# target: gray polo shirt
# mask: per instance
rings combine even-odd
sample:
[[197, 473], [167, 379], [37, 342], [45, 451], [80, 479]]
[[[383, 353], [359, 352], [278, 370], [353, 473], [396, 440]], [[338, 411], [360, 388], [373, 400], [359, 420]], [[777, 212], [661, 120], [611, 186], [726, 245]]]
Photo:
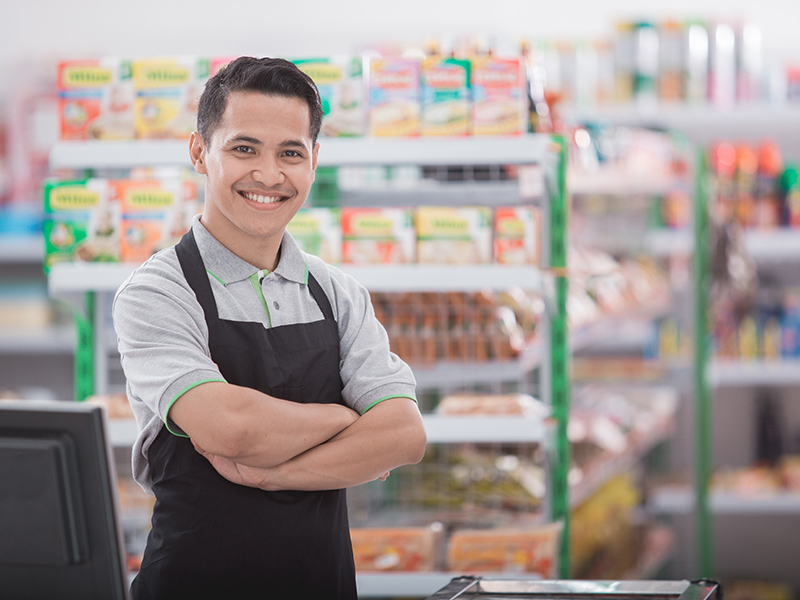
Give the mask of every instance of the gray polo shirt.
[[[309, 271], [313, 274], [330, 301], [340, 340], [340, 369], [345, 403], [361, 414], [383, 400], [395, 397], [415, 398], [415, 380], [411, 369], [390, 350], [387, 333], [375, 317], [367, 290], [354, 279], [316, 257], [302, 252], [288, 232], [284, 234], [279, 264], [273, 272], [260, 271], [234, 254], [215, 239], [195, 216], [192, 227], [222, 319], [262, 323], [265, 328], [322, 320], [323, 316], [307, 285]], [[225, 381], [209, 354], [208, 331], [203, 312], [183, 274], [175, 249], [171, 247], [157, 253], [136, 270], [117, 291], [112, 310], [129, 400], [140, 432], [133, 448], [132, 465], [134, 478], [146, 491], [152, 489], [147, 458], [150, 445], [163, 426], [176, 435], [182, 434], [167, 418], [170, 407], [186, 391], [205, 382]]]

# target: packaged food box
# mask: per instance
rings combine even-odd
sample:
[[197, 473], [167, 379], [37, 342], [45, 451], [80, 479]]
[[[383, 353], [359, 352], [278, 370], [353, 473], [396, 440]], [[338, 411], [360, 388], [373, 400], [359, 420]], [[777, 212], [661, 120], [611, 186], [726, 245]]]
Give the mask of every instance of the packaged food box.
[[341, 211], [343, 243], [342, 252], [343, 262], [354, 264], [372, 264], [377, 263], [394, 264], [414, 262], [416, 236], [414, 226], [414, 219], [412, 210], [401, 208], [363, 208], [343, 207]]
[[207, 58], [187, 57], [170, 57], [138, 60], [133, 62], [133, 77], [136, 89], [135, 116], [136, 132], [137, 138], [188, 138], [196, 126], [196, 116], [199, 99], [210, 73], [210, 62]]
[[143, 262], [155, 253], [178, 242], [191, 226], [193, 216], [199, 212], [199, 207], [193, 196], [193, 182], [184, 181], [179, 178], [157, 180], [123, 180], [115, 183], [115, 193], [122, 209], [121, 258], [122, 262]]
[[527, 132], [527, 95], [525, 87], [525, 75], [521, 60], [517, 58], [481, 57], [472, 58], [471, 80], [472, 84], [472, 134], [477, 135], [517, 135]]
[[309, 75], [317, 86], [319, 91], [324, 115], [320, 135], [330, 137], [346, 137], [363, 136], [366, 128], [363, 65], [362, 57], [344, 56], [334, 56], [329, 58], [317, 59], [298, 59], [294, 61], [302, 71]]
[[382, 528], [352, 528], [350, 531], [356, 570], [360, 572], [372, 572], [401, 571], [406, 572], [435, 570], [435, 562], [442, 535], [442, 527], [438, 524], [426, 527]]
[[535, 265], [539, 264], [541, 253], [541, 212], [533, 207], [523, 207], [497, 207], [494, 212], [494, 261], [501, 264], [526, 265]]
[[419, 136], [421, 128], [421, 89], [420, 80], [421, 60], [397, 57], [373, 58], [368, 61], [368, 117], [369, 133], [375, 137], [396, 136]]
[[416, 212], [417, 238], [417, 252], [418, 262], [422, 264], [483, 264], [492, 262], [492, 210], [487, 207], [419, 207]]
[[120, 228], [120, 207], [110, 194], [110, 183], [107, 179], [92, 178], [84, 180], [47, 181], [44, 186], [44, 208], [43, 231], [45, 242], [45, 270], [60, 262], [118, 262], [120, 258], [119, 234]]
[[539, 526], [516, 529], [461, 530], [453, 533], [449, 541], [447, 553], [447, 570], [464, 573], [499, 572], [515, 572], [536, 573], [544, 579], [553, 579], [557, 577], [558, 563], [558, 556], [562, 526], [559, 522]]
[[135, 138], [134, 115], [135, 90], [133, 81], [131, 61], [119, 58], [108, 58], [59, 62], [57, 86], [60, 140], [129, 140]]
[[305, 208], [299, 210], [288, 224], [286, 229], [292, 236], [303, 251], [317, 256], [330, 264], [340, 263], [342, 259], [342, 241], [341, 218], [339, 209], [331, 208]]
[[422, 89], [421, 129], [422, 135], [439, 136], [443, 135], [450, 136], [468, 135], [470, 131], [470, 61], [465, 59], [431, 57], [423, 60], [421, 81]]

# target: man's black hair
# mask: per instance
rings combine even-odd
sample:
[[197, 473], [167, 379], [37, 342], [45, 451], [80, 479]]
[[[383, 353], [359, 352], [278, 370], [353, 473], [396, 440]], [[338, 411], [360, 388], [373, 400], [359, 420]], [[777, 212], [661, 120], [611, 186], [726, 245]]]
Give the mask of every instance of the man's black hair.
[[226, 107], [229, 94], [236, 91], [253, 91], [302, 100], [308, 105], [310, 120], [310, 132], [312, 143], [316, 143], [321, 126], [323, 113], [318, 89], [310, 77], [304, 73], [292, 62], [279, 58], [271, 58], [239, 57], [224, 67], [208, 81], [199, 101], [197, 116], [197, 130], [207, 145], [221, 121]]

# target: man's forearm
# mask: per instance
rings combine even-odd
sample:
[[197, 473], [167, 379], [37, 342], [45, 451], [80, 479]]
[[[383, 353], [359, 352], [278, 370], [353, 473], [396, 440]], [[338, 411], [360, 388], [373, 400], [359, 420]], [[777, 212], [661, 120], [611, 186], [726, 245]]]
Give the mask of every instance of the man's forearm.
[[363, 415], [352, 425], [328, 441], [268, 471], [260, 487], [268, 491], [283, 490], [319, 490], [344, 488], [375, 480], [389, 471], [400, 466], [419, 462], [424, 454], [426, 440], [423, 423], [416, 406], [412, 400], [404, 398], [396, 398], [382, 402]]
[[344, 406], [333, 404], [304, 404], [277, 399], [252, 389], [219, 382], [210, 382], [192, 389], [179, 399], [170, 410], [170, 417], [192, 438], [193, 442], [208, 452], [251, 467], [271, 467], [283, 463], [328, 440], [356, 421], [357, 414]]

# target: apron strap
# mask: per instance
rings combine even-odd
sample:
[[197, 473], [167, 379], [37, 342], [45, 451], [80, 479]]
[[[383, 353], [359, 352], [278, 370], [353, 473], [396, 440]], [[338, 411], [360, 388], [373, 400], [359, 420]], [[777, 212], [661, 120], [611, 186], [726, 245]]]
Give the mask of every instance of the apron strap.
[[206, 322], [210, 333], [218, 321], [218, 309], [202, 259], [191, 227], [176, 246], [176, 252], [185, 277], [191, 288], [194, 292], [204, 312]]
[[310, 271], [308, 273], [308, 282], [309, 288], [323, 315], [328, 320], [333, 320], [333, 314], [331, 306], [327, 296], [324, 292], [321, 286]]

